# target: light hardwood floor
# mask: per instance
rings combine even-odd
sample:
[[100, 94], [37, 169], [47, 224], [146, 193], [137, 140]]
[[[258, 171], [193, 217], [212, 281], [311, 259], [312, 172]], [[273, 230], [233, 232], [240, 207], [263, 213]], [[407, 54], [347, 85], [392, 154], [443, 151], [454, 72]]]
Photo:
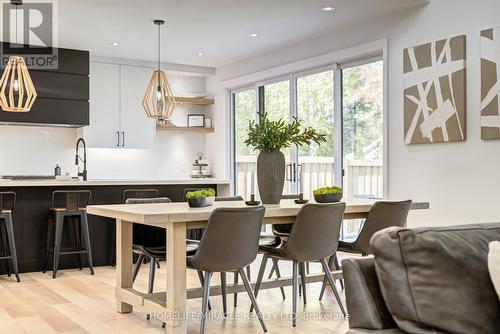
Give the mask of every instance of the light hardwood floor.
[[[120, 314], [116, 312], [116, 304], [114, 296], [115, 270], [110, 267], [97, 267], [95, 271], [95, 276], [91, 276], [88, 269], [81, 270], [59, 270], [57, 279], [51, 279], [51, 273], [26, 273], [21, 275], [21, 283], [16, 283], [14, 277], [0, 276], [0, 334], [32, 333], [36, 334], [55, 333], [101, 333], [105, 334], [120, 333], [166, 333], [158, 319], [147, 320], [145, 315], [136, 311], [130, 314]], [[317, 301], [321, 284], [308, 284], [307, 292], [308, 302], [304, 307], [301, 298], [298, 305], [299, 314], [297, 327], [293, 328], [289, 319], [291, 306], [291, 288], [286, 288], [287, 299], [283, 302], [279, 289], [265, 290], [259, 293], [258, 301], [262, 311], [267, 316], [266, 323], [270, 334], [306, 333], [311, 334], [344, 334], [348, 328], [348, 320], [341, 320], [341, 313], [329, 288], [322, 302]], [[238, 307], [234, 309], [232, 295], [228, 296], [229, 319], [221, 320], [222, 304], [220, 296], [211, 297], [212, 308], [211, 317], [207, 322], [206, 334], [219, 334], [262, 333], [257, 319], [247, 319], [250, 302], [246, 294], [240, 293], [238, 297]], [[148, 269], [144, 265], [134, 287], [141, 291], [147, 291], [147, 277]], [[165, 284], [164, 264], [157, 272], [155, 287], [156, 291], [161, 291]], [[201, 300], [189, 300], [188, 311], [197, 314], [201, 308]], [[188, 287], [198, 287], [199, 283], [196, 273], [188, 270]], [[199, 320], [188, 320], [188, 333], [198, 333]], [[290, 275], [290, 266], [285, 263], [279, 263], [284, 275]], [[252, 275], [255, 280], [260, 258], [252, 265]], [[311, 265], [311, 272], [321, 270], [317, 265]], [[214, 273], [214, 278], [217, 283], [219, 275]], [[232, 283], [232, 273], [227, 280]]]

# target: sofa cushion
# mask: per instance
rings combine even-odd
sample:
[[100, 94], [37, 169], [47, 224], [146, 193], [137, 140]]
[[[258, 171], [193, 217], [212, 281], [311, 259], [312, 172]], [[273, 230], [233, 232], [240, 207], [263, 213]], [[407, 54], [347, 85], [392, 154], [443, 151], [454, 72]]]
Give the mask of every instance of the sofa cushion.
[[490, 277], [495, 288], [498, 296], [500, 297], [500, 241], [494, 241], [489, 244], [488, 262], [488, 266]]
[[500, 240], [500, 224], [491, 224], [469, 225], [438, 228], [424, 228], [412, 230], [404, 228], [389, 228], [374, 235], [371, 241], [375, 258], [376, 269], [382, 294], [389, 310], [400, 329], [409, 333], [439, 333], [443, 332], [458, 334], [500, 334], [500, 303], [490, 278], [487, 265], [488, 245], [491, 241]]

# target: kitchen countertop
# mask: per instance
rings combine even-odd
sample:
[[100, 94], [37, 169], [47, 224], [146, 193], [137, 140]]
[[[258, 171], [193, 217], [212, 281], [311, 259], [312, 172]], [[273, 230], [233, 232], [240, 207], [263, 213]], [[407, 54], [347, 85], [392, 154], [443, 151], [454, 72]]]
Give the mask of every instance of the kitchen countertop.
[[177, 179], [139, 179], [117, 180], [112, 180], [98, 179], [85, 181], [77, 180], [10, 180], [0, 179], [0, 187], [40, 187], [63, 186], [99, 186], [134, 185], [171, 185], [194, 184], [215, 184], [219, 185], [232, 183], [231, 181], [222, 179], [212, 178], [201, 179], [185, 178], [181, 178]]

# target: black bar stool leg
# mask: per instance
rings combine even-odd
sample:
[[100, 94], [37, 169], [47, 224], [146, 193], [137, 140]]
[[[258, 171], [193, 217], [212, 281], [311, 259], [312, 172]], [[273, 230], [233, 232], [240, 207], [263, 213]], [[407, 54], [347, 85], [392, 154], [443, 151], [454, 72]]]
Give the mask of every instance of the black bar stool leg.
[[94, 275], [93, 261], [92, 258], [92, 251], [90, 239], [90, 235], [88, 222], [87, 215], [86, 213], [81, 213], [80, 215], [82, 232], [84, 239], [85, 244], [88, 263], [91, 273], [91, 275]]
[[53, 250], [53, 278], [55, 279], [57, 274], [59, 262], [61, 247], [62, 233], [65, 215], [61, 213], [56, 213], [55, 216], [55, 234]]
[[47, 223], [47, 227], [46, 242], [44, 251], [43, 264], [43, 273], [47, 273], [46, 272], [48, 266], [50, 250], [53, 246], [53, 242], [54, 232], [53, 227], [54, 229], [54, 219], [50, 214]]
[[[81, 235], [78, 230], [81, 230], [80, 223], [78, 217], [70, 217], [73, 229], [74, 242], [76, 251], [82, 251], [81, 242]], [[80, 269], [80, 270], [84, 269], [82, 267], [82, 263], [81, 254], [77, 252], [77, 262]]]
[[[0, 240], [1, 246], [3, 253], [3, 257], [8, 257], [8, 251], [7, 240], [5, 239], [3, 231], [0, 225]], [[8, 277], [12, 276], [11, 275], [11, 270], [9, 260], [10, 259], [6, 258], [4, 260], [5, 268], [8, 274]]]
[[19, 269], [18, 271], [17, 254], [15, 244], [14, 234], [13, 227], [12, 219], [11, 215], [7, 215], [5, 218], [6, 227], [8, 239], [8, 242], [10, 250], [10, 257], [12, 261], [12, 266], [18, 283], [19, 281], [20, 283]]

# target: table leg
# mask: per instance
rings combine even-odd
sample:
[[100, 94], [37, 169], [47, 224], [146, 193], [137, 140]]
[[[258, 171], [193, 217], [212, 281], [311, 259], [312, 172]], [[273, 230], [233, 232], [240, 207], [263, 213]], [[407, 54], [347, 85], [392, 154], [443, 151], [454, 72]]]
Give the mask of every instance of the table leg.
[[187, 334], [187, 323], [185, 318], [187, 294], [186, 287], [186, 223], [169, 223], [167, 226], [167, 263], [166, 267], [167, 273], [167, 299], [166, 303], [167, 309], [175, 313], [171, 315], [178, 321], [167, 321], [167, 332], [170, 334]]
[[[117, 255], [116, 263], [117, 287], [122, 288], [132, 288], [132, 271], [133, 261], [132, 257], [133, 227], [133, 223], [117, 219], [116, 224], [116, 257]], [[120, 313], [128, 313], [132, 312], [132, 305], [122, 302], [117, 297], [117, 311]]]

